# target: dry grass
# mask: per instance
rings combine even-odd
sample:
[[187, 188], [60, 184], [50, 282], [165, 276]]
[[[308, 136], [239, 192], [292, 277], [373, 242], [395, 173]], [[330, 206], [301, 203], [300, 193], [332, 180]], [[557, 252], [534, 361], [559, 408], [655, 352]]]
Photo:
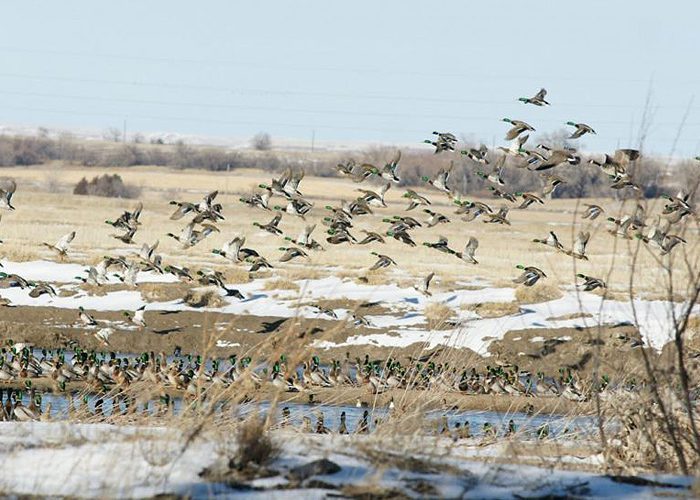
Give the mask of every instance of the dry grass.
[[268, 291], [277, 290], [299, 290], [299, 285], [293, 281], [289, 279], [282, 278], [279, 278], [266, 281], [262, 289]]
[[181, 299], [186, 295], [189, 289], [189, 285], [182, 283], [142, 283], [138, 287], [144, 299], [149, 302], [166, 302]]
[[562, 297], [562, 293], [559, 287], [552, 285], [539, 282], [530, 287], [523, 286], [519, 286], [516, 290], [515, 294], [516, 300], [519, 304], [534, 304], [554, 300]]
[[217, 308], [222, 307], [227, 304], [222, 297], [218, 289], [190, 289], [185, 295], [183, 300], [191, 307], [199, 308], [203, 307], [212, 308]]
[[237, 449], [235, 456], [232, 461], [235, 468], [242, 469], [248, 467], [252, 464], [256, 466], [262, 466], [269, 463], [279, 456], [280, 450], [279, 446], [272, 439], [264, 419], [255, 414], [251, 416], [238, 427], [236, 434]]
[[442, 303], [435, 302], [427, 305], [423, 311], [428, 323], [430, 329], [437, 329], [446, 323], [453, 315], [453, 310], [448, 306]]
[[469, 304], [463, 304], [461, 307], [462, 310], [472, 311], [483, 318], [495, 318], [515, 314], [519, 312], [520, 308], [518, 304], [514, 302], [483, 302], [485, 303]]

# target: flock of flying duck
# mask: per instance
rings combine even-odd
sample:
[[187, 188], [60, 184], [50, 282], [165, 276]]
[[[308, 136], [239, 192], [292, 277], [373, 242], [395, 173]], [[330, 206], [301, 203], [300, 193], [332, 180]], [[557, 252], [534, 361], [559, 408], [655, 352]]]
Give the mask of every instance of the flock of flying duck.
[[[574, 148], [552, 148], [541, 143], [530, 150], [526, 146], [530, 133], [536, 129], [525, 121], [503, 118], [510, 126], [504, 138], [512, 142], [493, 154], [484, 146], [459, 150], [478, 167], [474, 174], [488, 181], [490, 194], [504, 203], [498, 210], [483, 202], [464, 200], [448, 182], [455, 163], [451, 162], [432, 177], [423, 177], [426, 186], [448, 197], [461, 221], [470, 222], [481, 217], [484, 223], [510, 225], [508, 202], [521, 211], [535, 204], [544, 205], [547, 196], [567, 180], [551, 172], [564, 165], [581, 165], [581, 157]], [[382, 245], [390, 237], [410, 247], [417, 246], [413, 234], [418, 228], [450, 223], [450, 218], [431, 209], [432, 202], [428, 196], [407, 188], [402, 196], [408, 201], [406, 213], [421, 207], [427, 217], [420, 220], [407, 214], [383, 218], [387, 230], [379, 232], [361, 229], [362, 238], [352, 234], [359, 218], [387, 205], [384, 198], [389, 189], [400, 182], [398, 171], [402, 152], [398, 151], [382, 168], [368, 163], [357, 163], [351, 159], [337, 166], [337, 172], [359, 184], [371, 179], [383, 182], [378, 190], [360, 188], [356, 199], [325, 208], [328, 212], [321, 222], [327, 226], [325, 241], [329, 244]], [[77, 279], [96, 287], [108, 282], [110, 275], [134, 287], [139, 271], [169, 273], [184, 281], [217, 286], [228, 295], [244, 299], [242, 292], [226, 286], [224, 273], [203, 267], [194, 273], [187, 266], [165, 265], [156, 242], [151, 245], [144, 243], [139, 251], [130, 257], [108, 256]], [[641, 206], [633, 213], [618, 218], [608, 217], [614, 235], [629, 239], [638, 238], [666, 254], [685, 240], [670, 230], [690, 214], [696, 214], [689, 195], [681, 191], [675, 196], [664, 196], [668, 201], [654, 223], [649, 222]], [[255, 227], [278, 236], [284, 236], [280, 224], [283, 214], [304, 219], [315, 205], [299, 191], [304, 171], [293, 172], [291, 168], [268, 184], [259, 184], [260, 192], [239, 199], [247, 205], [276, 213], [268, 223], [254, 222]], [[170, 220], [192, 217], [178, 234], [166, 233], [184, 249], [194, 247], [219, 230], [217, 223], [224, 219], [222, 205], [216, 202], [218, 191], [213, 191], [198, 202], [170, 201], [175, 208]], [[610, 179], [610, 188], [640, 190], [628, 166], [640, 158], [639, 150], [619, 149], [612, 154], [587, 161]], [[212, 252], [233, 263], [250, 265], [249, 272], [272, 268], [273, 264], [253, 248], [245, 247], [246, 236], [237, 236]], [[308, 252], [323, 249], [322, 244], [312, 236], [317, 224], [307, 225], [297, 238], [285, 237], [278, 261], [282, 263], [309, 256]], [[540, 192], [509, 191], [504, 178], [507, 158], [512, 168], [525, 169], [541, 176], [543, 187]], [[131, 246], [140, 227], [141, 203], [132, 211], [125, 211], [115, 220], [105, 221], [119, 232], [111, 236]], [[565, 247], [551, 230], [546, 237], [533, 240], [575, 259], [587, 260], [586, 249], [591, 235], [588, 231], [580, 231], [571, 249]], [[471, 235], [461, 251], [450, 248], [447, 238], [441, 237], [435, 242], [422, 242], [424, 246], [451, 255], [469, 264], [479, 264], [476, 257], [479, 241]], [[29, 295], [35, 298], [45, 294], [54, 296], [56, 291], [51, 284], [32, 282], [16, 274], [0, 273], [0, 278], [12, 286], [30, 289]], [[452, 133], [434, 131], [433, 138], [423, 141], [435, 147], [435, 154], [457, 152], [457, 137]], [[512, 281], [530, 287], [547, 276], [543, 270], [531, 265], [517, 265], [522, 273]], [[42, 243], [62, 258], [66, 256], [77, 233], [72, 231], [53, 243]], [[0, 191], [0, 209], [13, 210], [12, 198], [17, 186], [10, 180]], [[371, 251], [376, 260], [369, 271], [398, 265], [395, 259], [383, 252]], [[574, 127], [570, 140], [597, 133], [588, 124], [569, 121], [568, 125]], [[579, 273], [584, 291], [607, 287], [605, 281]], [[549, 106], [544, 88], [532, 97], [521, 97], [520, 102], [536, 106]], [[589, 204], [582, 219], [594, 220], [605, 211], [601, 206]], [[428, 295], [430, 282], [434, 275], [430, 273], [415, 288]], [[143, 327], [143, 310], [129, 316]], [[90, 325], [93, 321], [82, 309], [79, 318]], [[273, 204], [274, 197], [279, 197], [281, 201]]]

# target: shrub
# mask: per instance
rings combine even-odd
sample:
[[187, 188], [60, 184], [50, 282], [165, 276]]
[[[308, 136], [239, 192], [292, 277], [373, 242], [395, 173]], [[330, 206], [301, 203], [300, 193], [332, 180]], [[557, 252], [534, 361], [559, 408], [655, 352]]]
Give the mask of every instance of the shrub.
[[74, 186], [73, 195], [88, 195], [105, 197], [128, 198], [135, 198], [139, 196], [141, 191], [138, 187], [125, 184], [122, 179], [118, 174], [110, 175], [95, 176], [90, 182], [84, 177]]
[[271, 149], [272, 144], [271, 135], [265, 132], [261, 132], [252, 137], [251, 144], [254, 149], [261, 151], [266, 151]]
[[238, 429], [236, 438], [238, 447], [235, 456], [231, 461], [231, 466], [239, 469], [243, 469], [250, 465], [254, 464], [258, 466], [264, 465], [275, 459], [279, 454], [279, 448], [272, 440], [263, 420], [258, 415], [253, 415], [240, 425]]

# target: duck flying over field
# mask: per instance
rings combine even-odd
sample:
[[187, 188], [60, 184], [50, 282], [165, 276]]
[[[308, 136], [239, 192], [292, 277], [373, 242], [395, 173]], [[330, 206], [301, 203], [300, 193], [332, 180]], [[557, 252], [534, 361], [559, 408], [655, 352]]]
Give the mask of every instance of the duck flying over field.
[[502, 206], [496, 214], [487, 213], [483, 215], [489, 219], [482, 222], [486, 223], [491, 223], [500, 224], [511, 225], [510, 221], [506, 218], [509, 211], [508, 207]]
[[251, 195], [239, 198], [239, 201], [251, 207], [257, 207], [261, 208], [265, 210], [270, 210], [269, 203], [270, 199], [272, 198], [273, 192], [271, 188], [263, 184], [259, 185], [263, 190], [261, 193], [255, 193]]
[[344, 176], [352, 177], [354, 174], [354, 170], [356, 166], [356, 163], [354, 159], [350, 159], [346, 161], [337, 164], [335, 168], [338, 173]]
[[432, 205], [429, 199], [419, 194], [415, 191], [409, 189], [401, 196], [410, 200], [410, 203], [406, 210], [407, 211], [413, 210], [415, 208], [422, 205]]
[[66, 234], [59, 239], [55, 244], [51, 244], [44, 242], [43, 245], [52, 250], [58, 253], [59, 257], [66, 257], [70, 244], [76, 236], [76, 231], [71, 232]]
[[594, 220], [602, 213], [605, 212], [603, 208], [597, 205], [593, 204], [584, 204], [586, 211], [582, 217], [583, 219]]
[[87, 326], [96, 326], [97, 322], [93, 316], [86, 312], [81, 305], [78, 309], [78, 318], [80, 322]]
[[146, 328], [147, 324], [146, 324], [144, 316], [146, 307], [145, 303], [144, 305], [138, 308], [133, 314], [126, 311], [122, 314], [132, 323], [142, 329]]
[[548, 147], [540, 145], [540, 148], [547, 152], [547, 156], [541, 160], [535, 156], [528, 161], [530, 170], [539, 171], [548, 170], [564, 164], [568, 164], [575, 165], [580, 163], [580, 157], [578, 156], [572, 151], [568, 149], [552, 149]]
[[545, 239], [533, 239], [532, 241], [536, 243], [542, 244], [563, 252], [564, 248], [556, 235], [553, 231], [550, 231], [548, 237]]
[[542, 192], [543, 196], [549, 195], [555, 191], [556, 187], [562, 184], [566, 184], [566, 181], [560, 177], [552, 174], [548, 174], [543, 177], [545, 184]]
[[449, 195], [451, 194], [451, 190], [447, 184], [449, 177], [455, 163], [451, 161], [449, 167], [445, 168], [441, 168], [433, 179], [431, 179], [427, 176], [423, 176], [421, 179], [434, 187], [439, 190]]
[[542, 88], [532, 97], [521, 97], [517, 100], [526, 104], [532, 104], [536, 106], [548, 106], [551, 104], [545, 100], [545, 98], [547, 93], [546, 89]]
[[664, 206], [663, 213], [666, 214], [681, 210], [687, 211], [688, 213], [692, 213], [694, 210], [690, 203], [691, 195], [683, 190], [680, 190], [676, 196], [672, 196], [667, 194], [662, 194], [660, 197], [670, 202]]
[[258, 256], [258, 252], [252, 249], [246, 248], [242, 248], [246, 240], [245, 236], [236, 236], [231, 240], [223, 244], [221, 249], [213, 249], [212, 253], [220, 256], [232, 262], [237, 263], [244, 261], [247, 257]]
[[126, 244], [132, 244], [134, 243], [133, 236], [135, 235], [136, 231], [136, 227], [133, 227], [123, 234], [112, 234], [111, 236], [116, 239]]
[[15, 210], [15, 208], [12, 204], [11, 201], [17, 187], [16, 183], [13, 179], [9, 179], [0, 189], [0, 209], [9, 210]]
[[504, 118], [501, 120], [512, 125], [512, 128], [506, 133], [505, 140], [509, 141], [514, 139], [524, 132], [531, 131], [535, 131], [535, 129], [530, 125], [523, 121], [517, 120], [513, 120], [509, 118]]
[[622, 175], [625, 173], [630, 162], [636, 161], [641, 156], [639, 151], [634, 149], [617, 149], [612, 156], [605, 153], [603, 160], [599, 161], [592, 159], [589, 160], [589, 164], [600, 167], [603, 172], [609, 175]]
[[397, 150], [393, 157], [386, 163], [379, 174], [382, 178], [391, 182], [398, 183], [401, 181], [397, 174], [398, 165], [401, 158], [401, 151]]
[[482, 171], [477, 171], [476, 174], [480, 177], [490, 182], [501, 186], [506, 185], [502, 177], [506, 157], [505, 155], [501, 155], [494, 164], [492, 171], [488, 174]]
[[504, 190], [499, 189], [493, 186], [487, 186], [487, 188], [491, 193], [495, 197], [501, 198], [514, 203], [516, 202], [516, 198], [515, 194]]
[[576, 130], [569, 136], [569, 139], [575, 139], [579, 138], [585, 134], [588, 133], [596, 135], [596, 133], [594, 129], [588, 125], [583, 123], [576, 123], [572, 121], [569, 121], [565, 123], [567, 125], [575, 127]]
[[444, 152], [454, 151], [454, 143], [448, 141], [442, 140], [439, 138], [435, 140], [425, 139], [423, 143], [432, 145], [435, 149], [434, 153], [436, 154]]
[[[302, 195], [298, 188], [301, 181], [304, 177], [305, 173], [303, 169], [296, 172], [293, 172], [291, 167], [288, 167], [278, 179], [272, 179], [270, 188], [275, 193], [287, 197], [301, 197]], [[263, 185], [261, 187], [267, 188], [267, 186]]]
[[578, 273], [576, 276], [585, 281], [579, 286], [585, 291], [590, 291], [594, 290], [598, 288], [607, 288], [606, 284], [603, 280], [582, 274]]
[[392, 237], [397, 240], [412, 247], [416, 246], [415, 242], [407, 232], [406, 228], [396, 227], [386, 232], [386, 235]]
[[140, 201], [132, 212], [125, 211], [114, 221], [108, 220], [104, 221], [115, 228], [127, 230], [127, 231], [140, 225], [139, 218], [143, 208], [143, 205]]
[[283, 235], [282, 231], [278, 227], [280, 222], [282, 218], [282, 214], [278, 212], [269, 223], [263, 224], [256, 222], [252, 224], [260, 229], [268, 232], [275, 235]]
[[193, 281], [193, 278], [188, 267], [180, 267], [172, 265], [164, 266], [164, 272], [171, 274], [178, 278], [180, 281], [191, 282]]
[[32, 298], [37, 298], [45, 294], [51, 297], [56, 297], [57, 293], [54, 287], [47, 283], [37, 283], [31, 290], [28, 295]]
[[540, 269], [536, 267], [532, 266], [524, 266], [520, 264], [515, 267], [523, 271], [521, 275], [512, 281], [517, 284], [522, 284], [529, 287], [534, 285], [539, 279], [547, 277], [545, 273]]
[[590, 238], [590, 232], [584, 231], [578, 233], [577, 237], [571, 250], [566, 250], [565, 253], [577, 259], [588, 260], [588, 258], [585, 254], [587, 245]]
[[440, 251], [444, 253], [451, 254], [453, 255], [457, 253], [448, 246], [448, 239], [443, 236], [439, 236], [438, 241], [434, 243], [430, 242], [424, 242], [423, 245], [430, 248]]
[[662, 249], [659, 255], [666, 255], [670, 253], [678, 244], [683, 243], [687, 243], [687, 241], [679, 236], [675, 235], [666, 235], [663, 241], [662, 245]]
[[308, 254], [302, 250], [296, 247], [280, 247], [279, 250], [285, 253], [280, 257], [279, 262], [286, 262], [290, 261], [295, 258], [299, 257], [303, 257], [308, 258]]
[[284, 208], [280, 206], [275, 206], [273, 210], [279, 211], [283, 211], [290, 215], [298, 216], [303, 220], [305, 220], [305, 215], [310, 211], [313, 206], [313, 204], [298, 196], [290, 198], [287, 204]]
[[451, 221], [447, 217], [439, 213], [433, 211], [429, 209], [424, 209], [423, 212], [427, 213], [430, 217], [425, 223], [427, 227], [433, 227], [439, 224], [449, 223]]
[[469, 222], [473, 221], [481, 215], [485, 213], [490, 213], [494, 211], [486, 204], [481, 202], [477, 202], [463, 201], [464, 202], [455, 201], [460, 207], [454, 212], [457, 214], [463, 214], [462, 220]]
[[391, 185], [389, 182], [381, 187], [379, 193], [371, 190], [359, 189], [357, 190], [362, 193], [361, 199], [365, 201], [364, 202], [373, 207], [382, 207], [386, 208], [387, 206], [384, 199], [386, 192], [390, 189]]
[[529, 152], [523, 148], [524, 144], [528, 141], [530, 135], [522, 135], [513, 139], [510, 143], [508, 147], [499, 146], [498, 150], [499, 149], [505, 153], [505, 155], [514, 157], [518, 158], [527, 157]]
[[475, 162], [483, 164], [489, 164], [487, 157], [488, 149], [485, 145], [481, 144], [479, 148], [472, 148], [465, 150], [460, 151], [460, 154], [464, 155], [468, 158]]
[[264, 257], [260, 256], [253, 256], [246, 258], [246, 262], [252, 264], [248, 271], [249, 273], [253, 273], [261, 269], [272, 269], [273, 267]]
[[534, 203], [544, 204], [544, 201], [538, 196], [532, 193], [522, 192], [516, 192], [515, 195], [521, 197], [523, 200], [521, 204], [516, 208], [521, 209], [526, 209]]
[[418, 285], [414, 285], [414, 289], [420, 293], [429, 297], [433, 295], [429, 290], [430, 284], [436, 273], [432, 272], [420, 281]]
[[397, 265], [395, 261], [390, 257], [386, 255], [380, 254], [376, 252], [371, 252], [371, 256], [372, 255], [376, 256], [378, 260], [370, 267], [369, 271], [374, 271], [383, 268], [385, 268], [391, 265]]
[[19, 275], [15, 274], [9, 274], [4, 272], [0, 272], [0, 281], [6, 281], [9, 287], [18, 287], [22, 289], [33, 286], [33, 284]]
[[628, 187], [633, 189], [637, 191], [641, 191], [641, 186], [635, 182], [629, 174], [625, 173], [621, 175], [610, 175], [609, 178], [614, 182], [609, 186], [613, 189], [620, 190]]
[[366, 236], [356, 244], [365, 245], [374, 242], [385, 244], [385, 239], [378, 233], [366, 230], [361, 230]]
[[[356, 238], [349, 233], [346, 229], [340, 228], [335, 229], [330, 229], [327, 231], [329, 235], [326, 239], [328, 243], [336, 245], [344, 243], [348, 243], [352, 244], [357, 243]], [[314, 241], [313, 243], [322, 249], [318, 243]]]
[[469, 238], [469, 239], [463, 251], [455, 253], [457, 257], [466, 262], [472, 264], [478, 264], [478, 262], [474, 256], [479, 244], [478, 240], [473, 236]]

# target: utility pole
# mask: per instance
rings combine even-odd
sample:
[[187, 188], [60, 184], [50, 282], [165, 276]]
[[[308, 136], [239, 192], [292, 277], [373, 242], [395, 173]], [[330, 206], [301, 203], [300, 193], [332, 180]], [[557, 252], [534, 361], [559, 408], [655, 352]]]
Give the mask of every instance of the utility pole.
[[123, 121], [123, 143], [126, 143], [126, 131], [127, 127], [126, 120], [125, 118]]
[[315, 144], [315, 129], [312, 129], [311, 144], [311, 150], [312, 154], [314, 152]]

